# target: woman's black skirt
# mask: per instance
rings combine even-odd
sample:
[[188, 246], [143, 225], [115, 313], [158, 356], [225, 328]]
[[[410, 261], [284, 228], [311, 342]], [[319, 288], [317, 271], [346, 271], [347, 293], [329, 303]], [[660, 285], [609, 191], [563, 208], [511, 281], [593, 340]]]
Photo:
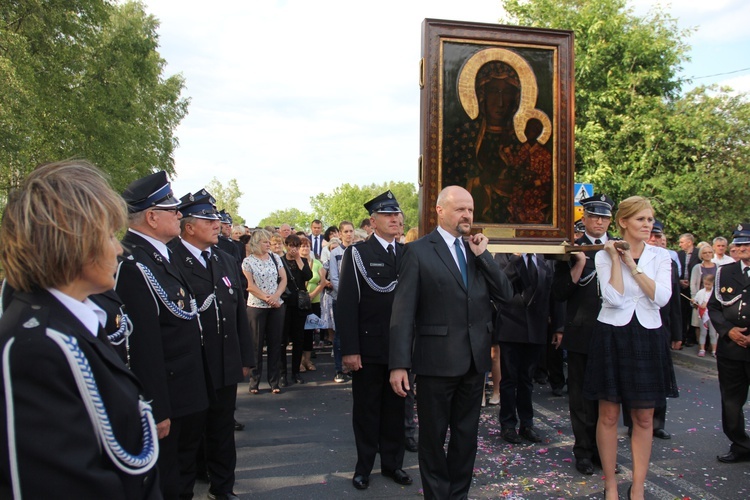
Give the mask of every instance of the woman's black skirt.
[[634, 313], [631, 323], [623, 326], [613, 326], [597, 321], [592, 336], [589, 351], [584, 384], [584, 397], [591, 400], [605, 400], [616, 403], [627, 403], [630, 408], [641, 409], [663, 407], [666, 403], [665, 398], [679, 397], [669, 346], [668, 334], [663, 326], [656, 329], [648, 329], [640, 325]]

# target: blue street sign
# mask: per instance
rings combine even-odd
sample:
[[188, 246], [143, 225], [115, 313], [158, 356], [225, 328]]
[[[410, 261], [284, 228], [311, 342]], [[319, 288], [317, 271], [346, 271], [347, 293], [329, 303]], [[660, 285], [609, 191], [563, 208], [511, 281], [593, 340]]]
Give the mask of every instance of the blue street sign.
[[580, 201], [589, 197], [593, 196], [594, 193], [593, 184], [587, 183], [574, 183], [574, 206], [580, 206]]

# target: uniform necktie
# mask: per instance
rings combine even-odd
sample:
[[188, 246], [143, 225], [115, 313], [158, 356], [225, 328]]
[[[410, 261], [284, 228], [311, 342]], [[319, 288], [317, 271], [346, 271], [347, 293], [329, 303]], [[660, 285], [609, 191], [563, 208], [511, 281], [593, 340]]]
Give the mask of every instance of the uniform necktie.
[[394, 249], [393, 244], [389, 243], [387, 247], [387, 251], [392, 263], [395, 268], [396, 262], [396, 258]]
[[209, 274], [212, 278], [213, 280], [213, 275], [211, 266], [210, 261], [210, 256], [209, 252], [205, 250], [201, 252], [201, 255], [205, 261], [206, 265], [206, 269], [208, 270]]
[[602, 243], [601, 239], [599, 239], [597, 238], [594, 243], [597, 245], [603, 244]]
[[454, 243], [456, 251], [459, 267], [465, 286], [468, 287], [468, 277], [466, 261], [463, 251], [463, 243], [461, 238], [456, 238]]
[[319, 258], [320, 254], [319, 245], [319, 236], [314, 236], [313, 238], [314, 242], [314, 246], [313, 251], [316, 258]]
[[527, 268], [532, 289], [533, 288], [537, 287], [538, 275], [537, 267], [533, 260], [533, 254], [527, 254]]

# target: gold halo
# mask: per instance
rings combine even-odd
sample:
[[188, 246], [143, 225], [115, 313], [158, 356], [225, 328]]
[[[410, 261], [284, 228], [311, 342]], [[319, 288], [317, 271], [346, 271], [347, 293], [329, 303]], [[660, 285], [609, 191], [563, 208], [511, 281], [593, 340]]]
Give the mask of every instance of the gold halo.
[[481, 67], [488, 62], [497, 61], [503, 62], [511, 66], [518, 75], [521, 87], [519, 108], [513, 118], [515, 132], [520, 142], [526, 142], [525, 129], [527, 121], [531, 118], [538, 118], [543, 123], [543, 131], [537, 141], [544, 145], [551, 136], [552, 128], [550, 119], [542, 110], [535, 108], [538, 95], [538, 90], [536, 78], [532, 69], [525, 59], [513, 52], [503, 48], [489, 48], [479, 51], [467, 60], [460, 72], [458, 83], [458, 89], [459, 99], [465, 112], [472, 120], [477, 118], [479, 114], [478, 99], [476, 93], [475, 82], [477, 74]]

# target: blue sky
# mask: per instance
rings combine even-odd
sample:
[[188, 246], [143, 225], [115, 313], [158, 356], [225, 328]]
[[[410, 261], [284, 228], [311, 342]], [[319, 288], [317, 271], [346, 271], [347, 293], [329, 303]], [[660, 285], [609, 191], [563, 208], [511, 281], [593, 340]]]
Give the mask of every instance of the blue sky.
[[[181, 144], [175, 154], [177, 177], [173, 183], [177, 196], [200, 189], [214, 176], [224, 183], [235, 177], [244, 193], [239, 212], [251, 226], [271, 212], [289, 207], [309, 211], [309, 197], [347, 183], [358, 185], [391, 181], [415, 182], [419, 151], [419, 94], [416, 68], [421, 54], [421, 22], [427, 18], [496, 23], [503, 14], [498, 0], [381, 0], [373, 3], [348, 0], [217, 0], [210, 3], [194, 0], [144, 0], [147, 11], [160, 19], [160, 53], [168, 61], [167, 74], [182, 73], [186, 79], [185, 95], [191, 98], [189, 113], [176, 132]], [[738, 73], [694, 80], [694, 84], [724, 83], [739, 91], [750, 92], [750, 31], [746, 26], [750, 18], [750, 3], [745, 0], [675, 0], [674, 5], [655, 0], [632, 0], [630, 5], [640, 14], [659, 3], [677, 19], [682, 28], [695, 27], [697, 31], [690, 37], [692, 61], [685, 65], [684, 77], [699, 77], [744, 69]]]

